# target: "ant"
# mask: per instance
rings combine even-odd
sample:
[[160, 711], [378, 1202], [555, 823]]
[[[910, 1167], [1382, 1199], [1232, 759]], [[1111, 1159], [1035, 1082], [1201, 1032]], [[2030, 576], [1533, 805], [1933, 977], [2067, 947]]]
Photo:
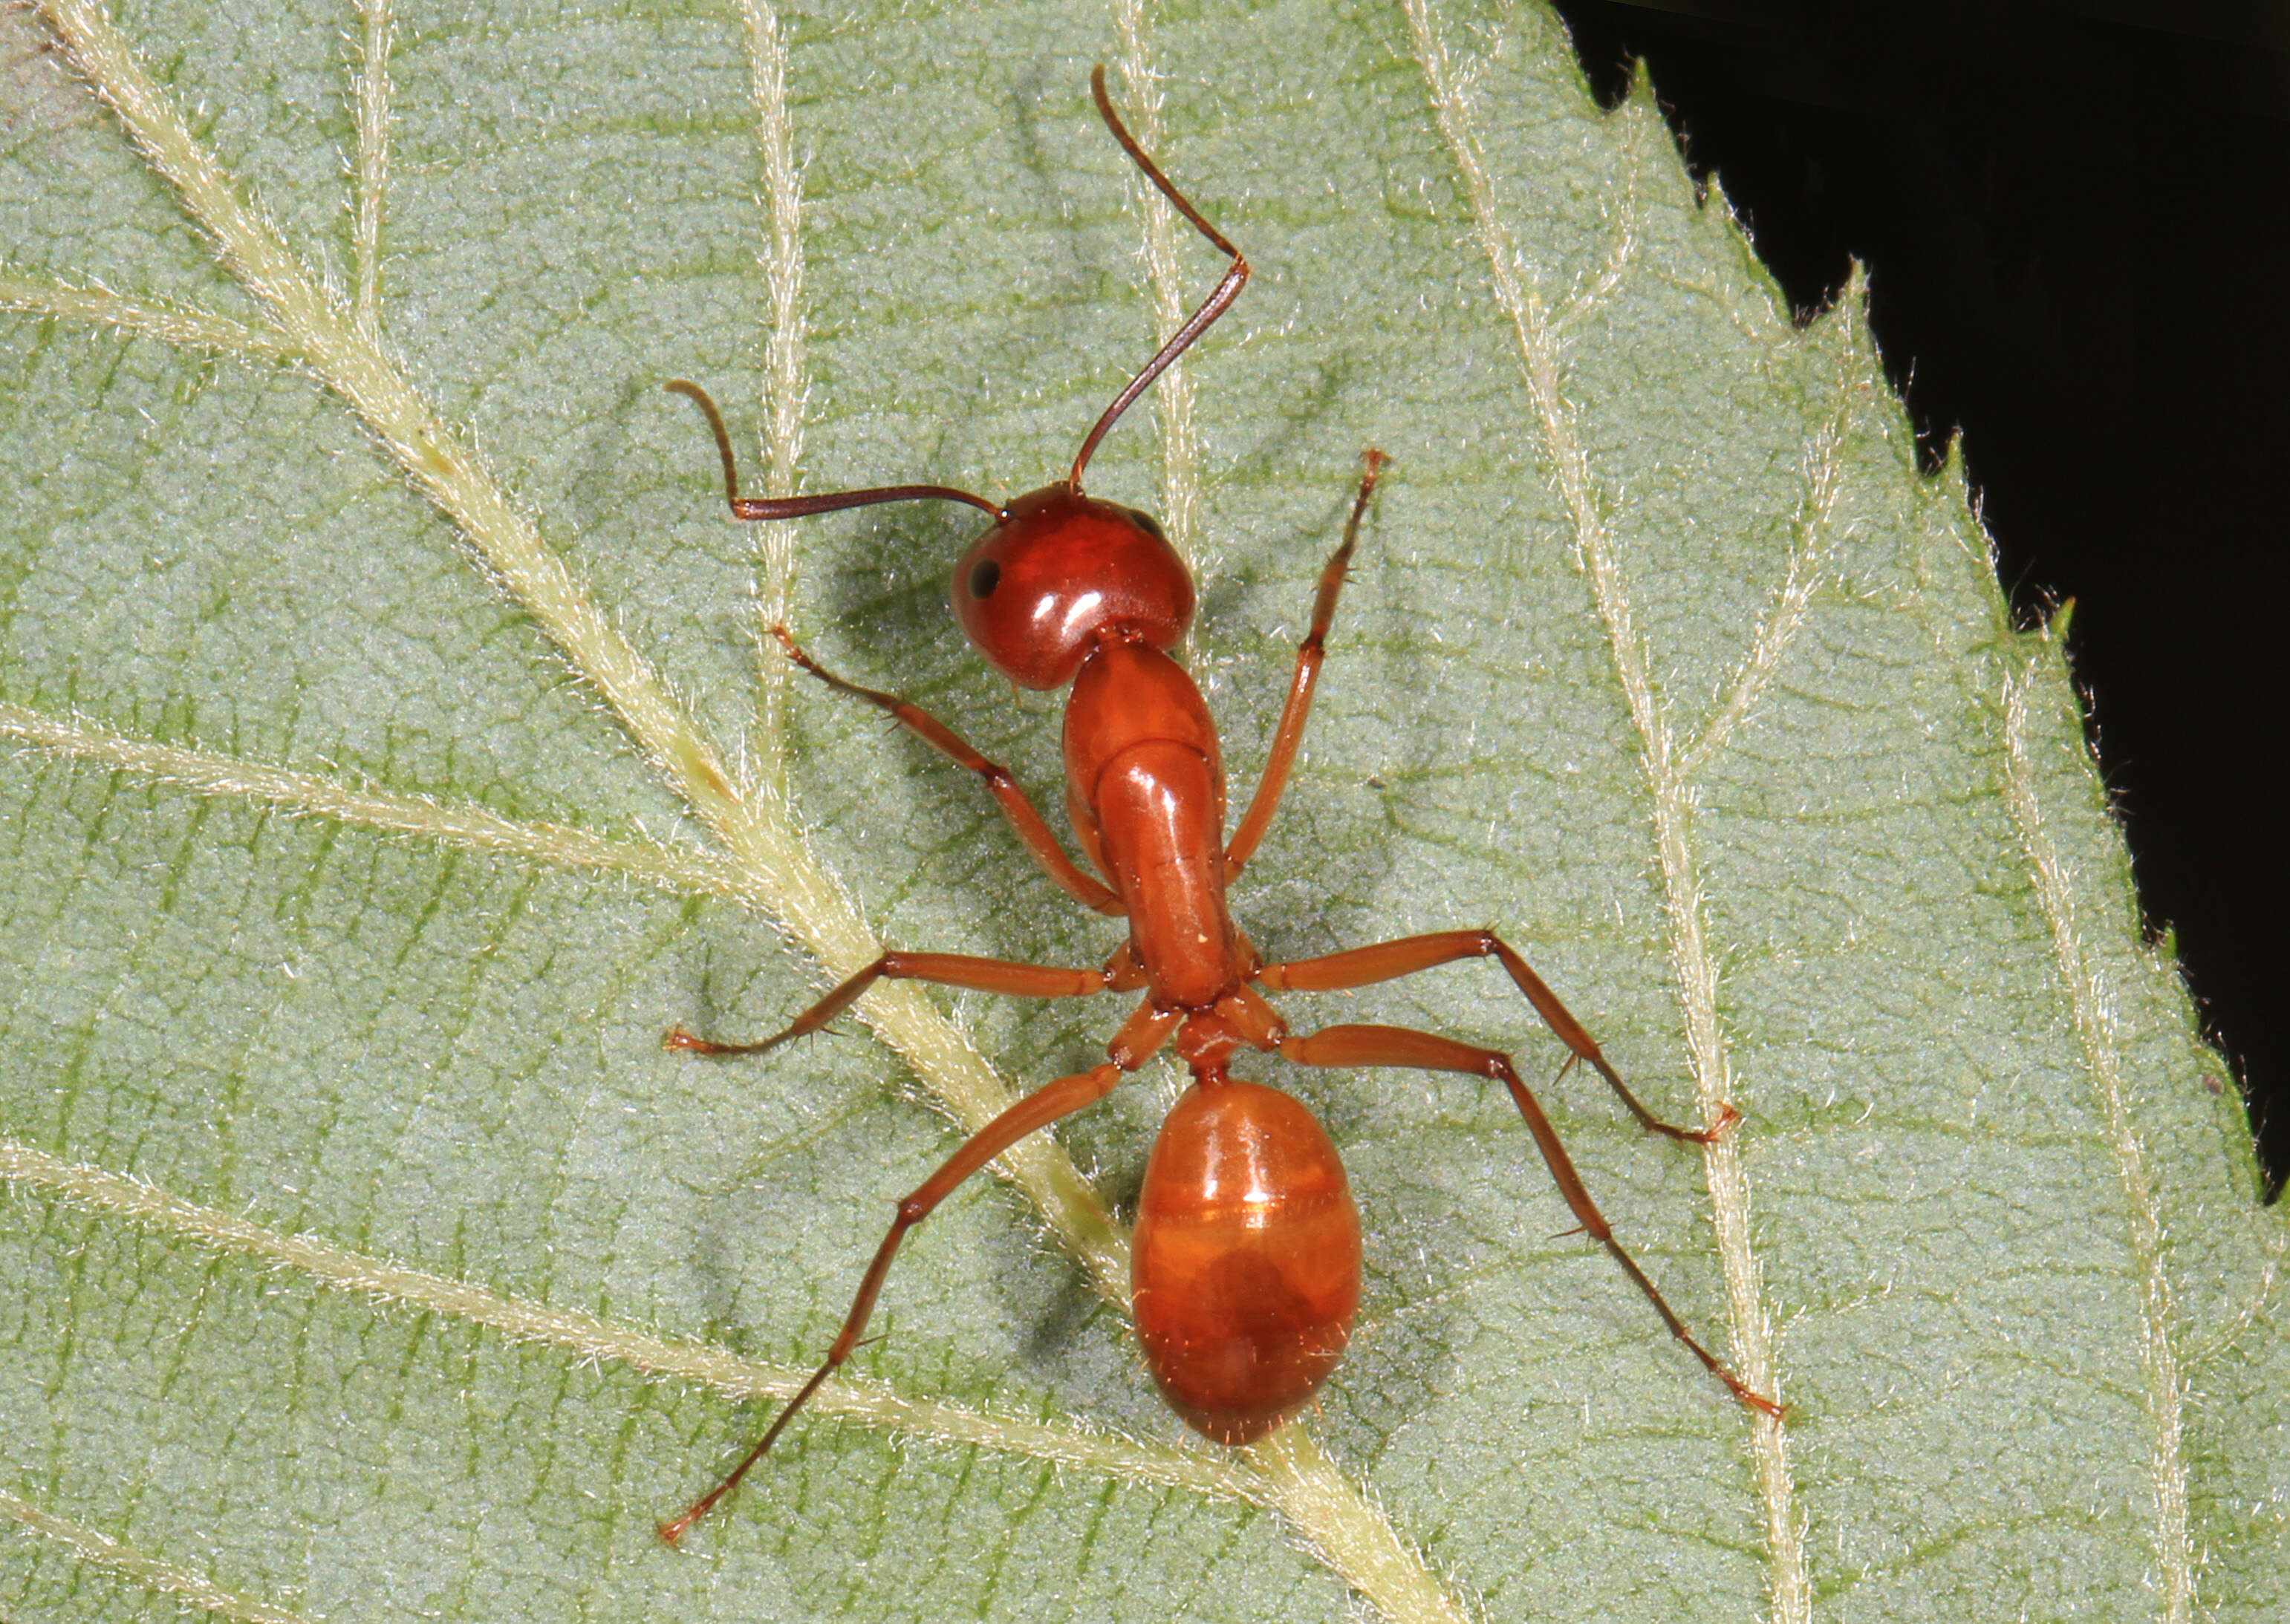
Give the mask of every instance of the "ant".
[[972, 644], [1012, 683], [1045, 692], [1072, 685], [1062, 732], [1069, 818], [1095, 876], [1074, 862], [1011, 775], [917, 706], [837, 677], [809, 657], [783, 626], [772, 628], [790, 660], [829, 687], [874, 705], [984, 783], [1035, 861], [1084, 907], [1127, 921], [1128, 939], [1098, 968], [1064, 968], [957, 955], [888, 952], [830, 991], [778, 1035], [755, 1044], [721, 1044], [672, 1030], [669, 1048], [714, 1056], [760, 1054], [826, 1026], [885, 977], [1031, 998], [1144, 991], [1143, 1001], [1108, 1046], [1108, 1062], [1029, 1093], [971, 1137], [935, 1174], [902, 1200], [827, 1357], [733, 1472], [660, 1532], [670, 1544], [732, 1492], [860, 1341], [902, 1239], [962, 1183], [1024, 1137], [1101, 1099], [1173, 1039], [1194, 1079], [1159, 1131], [1141, 1187], [1132, 1249], [1134, 1323], [1154, 1380], [1184, 1422], [1220, 1444], [1246, 1445], [1289, 1419], [1317, 1393], [1346, 1347], [1359, 1297], [1362, 1260], [1357, 1215], [1338, 1152], [1309, 1109], [1285, 1093], [1229, 1073], [1243, 1047], [1317, 1068], [1398, 1067], [1485, 1076], [1505, 1084], [1581, 1229], [1604, 1245], [1677, 1339], [1746, 1405], [1773, 1417], [1782, 1412], [1704, 1348], [1610, 1230], [1543, 1110], [1506, 1053], [1404, 1027], [1345, 1024], [1295, 1036], [1259, 991], [1357, 989], [1464, 959], [1494, 957], [1571, 1054], [1597, 1070], [1645, 1129], [1682, 1142], [1711, 1143], [1739, 1117], [1730, 1106], [1714, 1127], [1691, 1131], [1657, 1119], [1632, 1093], [1586, 1031], [1519, 954], [1489, 930], [1440, 931], [1309, 959], [1267, 964], [1229, 916], [1225, 895], [1265, 836], [1292, 771], [1309, 716], [1339, 594], [1386, 457], [1369, 450], [1341, 542], [1326, 564], [1262, 780], [1229, 844], [1220, 740], [1198, 687], [1168, 652], [1186, 635], [1196, 604], [1189, 572], [1150, 515], [1085, 495], [1082, 476], [1097, 446], [1127, 408], [1233, 304], [1251, 274], [1240, 252], [1196, 210], [1136, 142], [1110, 103], [1101, 65], [1090, 78], [1098, 112], [1132, 161], [1231, 266], [1205, 300], [1116, 398], [1087, 434], [1066, 479], [1000, 505], [963, 490], [919, 484], [769, 500], [741, 497], [730, 435], [708, 393], [683, 379], [664, 386], [696, 402], [715, 436], [733, 517], [769, 522], [885, 502], [944, 499], [982, 508], [994, 521], [952, 572], [952, 606]]

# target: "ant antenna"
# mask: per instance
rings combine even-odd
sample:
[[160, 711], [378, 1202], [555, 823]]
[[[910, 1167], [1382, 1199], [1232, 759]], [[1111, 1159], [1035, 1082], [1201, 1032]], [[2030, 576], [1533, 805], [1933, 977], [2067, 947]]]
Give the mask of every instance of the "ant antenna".
[[1249, 279], [1250, 268], [1237, 249], [1205, 219], [1173, 184], [1132, 136], [1111, 104], [1106, 87], [1104, 67], [1093, 67], [1090, 86], [1098, 108], [1109, 130], [1141, 171], [1212, 244], [1232, 260], [1231, 267], [1210, 295], [1109, 406], [1088, 434], [1076, 459], [1068, 484], [1076, 492], [1081, 490], [1083, 472], [1101, 441], [1132, 404], [1232, 305]]
[[736, 460], [726, 427], [713, 399], [697, 384], [680, 379], [667, 381], [663, 389], [692, 398], [705, 413], [722, 460], [728, 503], [734, 517], [747, 522], [789, 519], [863, 506], [914, 500], [947, 500], [969, 503], [1002, 521], [1008, 516], [1005, 508], [981, 497], [956, 488], [925, 484], [904, 485], [781, 499], [742, 498], [739, 493]]

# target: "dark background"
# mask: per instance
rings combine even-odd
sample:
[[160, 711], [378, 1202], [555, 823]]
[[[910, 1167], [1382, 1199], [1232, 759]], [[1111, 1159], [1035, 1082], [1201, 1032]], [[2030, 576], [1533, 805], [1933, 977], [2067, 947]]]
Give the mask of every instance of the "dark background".
[[1609, 105], [1626, 93], [1639, 59], [1698, 179], [1717, 176], [1793, 304], [1806, 316], [1832, 304], [1855, 257], [1869, 266], [1872, 321], [1889, 376], [1904, 395], [1929, 468], [1957, 434], [2019, 618], [2030, 626], [2072, 597], [2069, 644], [2105, 777], [2126, 829], [2150, 931], [2175, 931], [2177, 952], [2207, 1025], [2249, 1099], [2272, 1194], [2290, 1170], [2290, 1000], [2283, 997], [2290, 911], [2290, 823], [2276, 794], [2290, 691], [2284, 534], [2290, 526], [2290, 5], [2278, 0], [1698, 0], [1643, 4], [1557, 0], [1593, 85]]

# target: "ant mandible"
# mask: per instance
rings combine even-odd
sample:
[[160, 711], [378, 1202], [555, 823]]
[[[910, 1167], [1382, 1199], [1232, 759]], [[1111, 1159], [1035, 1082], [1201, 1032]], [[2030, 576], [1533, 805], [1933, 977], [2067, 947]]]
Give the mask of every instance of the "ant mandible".
[[1229, 844], [1220, 740], [1197, 686], [1169, 652], [1187, 632], [1196, 604], [1189, 573], [1151, 516], [1085, 495], [1081, 479], [1093, 452], [1121, 414], [1234, 302], [1250, 276], [1246, 260], [1185, 198], [1132, 137], [1110, 103], [1101, 66], [1090, 83], [1102, 120], [1141, 172], [1231, 264], [1213, 292], [1100, 416], [1064, 480], [1000, 505], [950, 486], [904, 485], [770, 500], [741, 497], [729, 433], [707, 392], [682, 379], [665, 386], [697, 402], [715, 435], [733, 517], [765, 522], [911, 499], [967, 502], [994, 520], [952, 572], [952, 606], [972, 644], [1013, 683], [1046, 692], [1073, 684], [1062, 732], [1069, 817], [1097, 878], [1072, 860], [1010, 774], [915, 705], [837, 677], [809, 658], [782, 626], [772, 628], [792, 662], [832, 688], [879, 707], [922, 740], [981, 779], [1035, 860], [1077, 902], [1128, 922], [1128, 940], [1099, 968], [1063, 968], [957, 955], [889, 952], [843, 982], [773, 1038], [727, 1044], [671, 1031], [669, 1047], [704, 1055], [756, 1055], [825, 1027], [883, 978], [1045, 999], [1144, 989], [1145, 997], [1095, 1068], [1052, 1082], [1002, 1112], [901, 1203], [826, 1359], [730, 1476], [660, 1532], [670, 1544], [732, 1492], [861, 1339], [901, 1241], [963, 1182], [1026, 1136], [1101, 1099], [1173, 1039], [1194, 1078], [1159, 1132], [1141, 1190], [1132, 1249], [1134, 1323], [1152, 1375], [1169, 1404], [1196, 1431], [1229, 1446], [1252, 1443], [1294, 1414], [1323, 1385], [1346, 1346], [1360, 1292], [1358, 1219], [1338, 1152], [1308, 1108], [1276, 1089], [1229, 1075], [1231, 1057], [1245, 1046], [1314, 1068], [1397, 1067], [1485, 1076], [1505, 1084], [1581, 1229], [1604, 1245], [1677, 1338], [1747, 1406], [1781, 1414], [1702, 1346], [1611, 1231], [1534, 1095], [1504, 1052], [1398, 1026], [1340, 1025], [1297, 1036], [1257, 990], [1335, 991], [1378, 984], [1461, 959], [1494, 957], [1572, 1055], [1597, 1070], [1645, 1129], [1683, 1142], [1710, 1143], [1738, 1117], [1731, 1108], [1713, 1128], [1690, 1131], [1657, 1119], [1631, 1092], [1589, 1036], [1519, 954], [1488, 930], [1447, 930], [1300, 961], [1266, 964], [1229, 917], [1225, 896], [1267, 831], [1295, 761], [1357, 534], [1386, 458], [1370, 450], [1341, 544], [1320, 573], [1314, 610], [1261, 783]]

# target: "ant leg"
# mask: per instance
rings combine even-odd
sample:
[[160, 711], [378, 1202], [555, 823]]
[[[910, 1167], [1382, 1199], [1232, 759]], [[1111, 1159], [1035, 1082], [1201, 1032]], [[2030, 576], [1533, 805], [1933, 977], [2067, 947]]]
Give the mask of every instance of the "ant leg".
[[1160, 1047], [1178, 1022], [1148, 1005], [1135, 1013], [1111, 1046], [1117, 1058], [1087, 1072], [1060, 1078], [1017, 1101], [967, 1140], [930, 1179], [898, 1204], [896, 1215], [867, 1271], [842, 1328], [821, 1365], [779, 1412], [759, 1442], [723, 1481], [658, 1531], [664, 1542], [673, 1545], [701, 1517], [734, 1491], [749, 1471], [766, 1454], [796, 1414], [859, 1344], [903, 1237], [973, 1174], [1031, 1133], [1105, 1097], [1125, 1073], [1141, 1067]]
[[1329, 559], [1320, 576], [1310, 628], [1299, 650], [1295, 671], [1266, 766], [1256, 792], [1225, 853], [1225, 872], [1228, 882], [1239, 874], [1269, 827], [1299, 751], [1325, 656], [1325, 644], [1365, 508], [1388, 458], [1378, 450], [1365, 452], [1365, 468], [1341, 545]]
[[1264, 965], [1255, 978], [1269, 990], [1347, 990], [1392, 980], [1466, 958], [1495, 957], [1575, 1059], [1589, 1062], [1604, 1078], [1644, 1129], [1685, 1142], [1712, 1144], [1740, 1118], [1740, 1113], [1729, 1104], [1715, 1127], [1690, 1131], [1655, 1117], [1628, 1088], [1586, 1030], [1518, 953], [1490, 931], [1462, 930], [1413, 936], [1310, 959]]
[[669, 1049], [713, 1056], [761, 1055], [791, 1040], [821, 1030], [847, 1009], [879, 979], [909, 980], [1022, 997], [1049, 998], [1087, 996], [1123, 987], [1125, 962], [1118, 955], [1101, 969], [1070, 969], [957, 955], [890, 952], [839, 984], [775, 1036], [752, 1044], [724, 1044], [694, 1036], [677, 1028], [667, 1034], [663, 1045]]
[[1127, 991], [1141, 989], [1149, 984], [1149, 977], [1136, 958], [1133, 942], [1125, 941], [1108, 959], [1102, 969], [1110, 978], [1109, 985], [1110, 990]]
[[782, 625], [771, 628], [789, 659], [802, 669], [834, 689], [877, 706], [924, 741], [962, 767], [979, 775], [1033, 858], [1060, 887], [1092, 910], [1117, 916], [1127, 910], [1113, 891], [1079, 868], [1061, 847], [1043, 818], [1005, 769], [988, 759], [928, 713], [893, 694], [865, 688], [832, 675], [806, 654]]
[[1691, 1332], [1638, 1264], [1615, 1239], [1541, 1106], [1506, 1054], [1413, 1028], [1373, 1025], [1341, 1025], [1280, 1042], [1279, 1053], [1298, 1063], [1318, 1068], [1399, 1067], [1489, 1076], [1503, 1082], [1516, 1102], [1557, 1187], [1585, 1232], [1600, 1243], [1653, 1306], [1669, 1331], [1745, 1404], [1776, 1419], [1783, 1413], [1782, 1405], [1753, 1390], [1713, 1356]]
[[795, 1415], [838, 1365], [845, 1362], [863, 1334], [888, 1272], [904, 1236], [967, 1178], [1025, 1136], [1102, 1098], [1120, 1079], [1122, 1069], [1109, 1061], [1084, 1073], [1059, 1079], [1021, 1100], [971, 1138], [932, 1178], [898, 1204], [896, 1216], [866, 1273], [844, 1325], [819, 1369], [786, 1404], [747, 1457], [716, 1487], [658, 1531], [662, 1540], [672, 1545], [700, 1518], [736, 1489], [746, 1474], [770, 1449]]

